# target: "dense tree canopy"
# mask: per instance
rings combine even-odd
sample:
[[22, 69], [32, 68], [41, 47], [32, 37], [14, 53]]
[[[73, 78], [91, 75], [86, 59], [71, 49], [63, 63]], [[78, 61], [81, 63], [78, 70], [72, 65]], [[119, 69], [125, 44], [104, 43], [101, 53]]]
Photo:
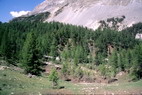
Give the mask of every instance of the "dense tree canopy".
[[[93, 31], [86, 28], [75, 26], [70, 25], [66, 25], [56, 22], [45, 23], [39, 22], [28, 22], [20, 22], [1, 23], [0, 26], [0, 57], [7, 61], [11, 64], [17, 65], [19, 63], [24, 63], [26, 66], [26, 63], [36, 63], [36, 65], [39, 65], [38, 61], [41, 57], [37, 54], [44, 56], [43, 55], [53, 56], [54, 57], [53, 62], [57, 57], [61, 58], [61, 63], [64, 61], [68, 61], [77, 65], [81, 63], [84, 64], [95, 63], [95, 65], [105, 64], [109, 64], [116, 73], [120, 71], [128, 71], [133, 72], [132, 75], [134, 75], [138, 78], [141, 78], [142, 67], [141, 58], [142, 54], [141, 53], [142, 49], [141, 45], [141, 41], [135, 39], [135, 36], [137, 32], [135, 31], [140, 31], [141, 27], [135, 27], [121, 31], [120, 32], [108, 29], [100, 30]], [[142, 25], [139, 22], [138, 26]], [[22, 62], [21, 59], [25, 59]], [[33, 34], [34, 32], [34, 37], [32, 36]]]

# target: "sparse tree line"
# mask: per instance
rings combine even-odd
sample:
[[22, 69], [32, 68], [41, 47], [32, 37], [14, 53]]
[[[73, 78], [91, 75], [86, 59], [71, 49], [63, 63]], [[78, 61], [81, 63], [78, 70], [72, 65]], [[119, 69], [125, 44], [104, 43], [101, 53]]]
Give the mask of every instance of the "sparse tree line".
[[[62, 71], [63, 75], [73, 74], [78, 77], [83, 76], [78, 65], [81, 64], [93, 64], [92, 67], [97, 65], [100, 69], [100, 71], [107, 71], [102, 73], [102, 75], [109, 76], [115, 76], [118, 72], [122, 71], [126, 71], [131, 75], [133, 79], [142, 79], [142, 44], [140, 40], [136, 40], [135, 37], [136, 33], [141, 33], [142, 26], [141, 22], [133, 27], [127, 29], [120, 32], [108, 29], [100, 30], [93, 31], [86, 28], [69, 25], [65, 25], [57, 22], [46, 23], [36, 22], [11, 22], [9, 23], [0, 23], [0, 55], [1, 59], [6, 60], [10, 64], [24, 67], [26, 73], [32, 73], [30, 74], [40, 75], [43, 70], [42, 68], [43, 64], [42, 63], [42, 59], [43, 55], [53, 56], [54, 59], [52, 61], [56, 62], [55, 58], [58, 57], [60, 58], [59, 64], [63, 64], [63, 69]], [[112, 48], [108, 54], [108, 47], [111, 46]], [[70, 67], [66, 64], [72, 65], [74, 67], [67, 69]], [[106, 69], [106, 66], [110, 67], [110, 69]], [[51, 72], [56, 75], [55, 71]], [[69, 70], [72, 69], [72, 74]], [[51, 76], [51, 80], [55, 80], [52, 78]], [[56, 76], [55, 79], [59, 79]], [[56, 80], [55, 83], [56, 85]]]

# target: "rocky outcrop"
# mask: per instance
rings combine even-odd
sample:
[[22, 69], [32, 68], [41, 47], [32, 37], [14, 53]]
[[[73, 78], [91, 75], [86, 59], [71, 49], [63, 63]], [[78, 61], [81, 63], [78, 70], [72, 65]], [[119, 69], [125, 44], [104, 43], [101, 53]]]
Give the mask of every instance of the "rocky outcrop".
[[44, 12], [50, 12], [50, 16], [45, 20], [45, 22], [56, 21], [67, 23], [75, 25], [79, 25], [90, 28], [95, 29], [97, 29], [100, 25], [99, 21], [103, 20], [107, 20], [107, 18], [118, 17], [125, 16], [126, 17], [122, 24], [121, 25], [128, 27], [135, 23], [140, 22], [142, 22], [142, 16], [141, 18], [142, 12], [142, 0], [45, 0], [45, 1], [37, 6], [29, 15], [38, 14]]

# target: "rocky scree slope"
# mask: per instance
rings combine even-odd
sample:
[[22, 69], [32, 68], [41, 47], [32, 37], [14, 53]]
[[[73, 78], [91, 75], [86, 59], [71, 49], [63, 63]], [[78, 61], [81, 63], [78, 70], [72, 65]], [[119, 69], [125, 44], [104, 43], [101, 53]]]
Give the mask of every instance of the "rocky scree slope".
[[94, 30], [98, 28], [100, 25], [99, 21], [102, 20], [107, 20], [107, 18], [118, 17], [126, 16], [124, 17], [126, 17], [123, 22], [122, 22], [118, 24], [122, 27], [120, 28], [123, 29], [132, 25], [133, 24], [140, 22], [142, 22], [142, 0], [46, 0], [43, 2], [34, 8], [36, 9], [29, 13], [29, 15], [31, 15], [38, 14], [44, 12], [50, 12], [50, 16], [46, 19], [45, 18], [44, 22], [56, 21], [69, 24], [78, 25], [94, 29]]

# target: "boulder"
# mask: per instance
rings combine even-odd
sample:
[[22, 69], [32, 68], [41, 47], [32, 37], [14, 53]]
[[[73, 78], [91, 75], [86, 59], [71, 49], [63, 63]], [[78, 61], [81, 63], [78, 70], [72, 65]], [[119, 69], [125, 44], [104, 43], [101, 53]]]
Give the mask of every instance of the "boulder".
[[112, 83], [118, 81], [118, 79], [114, 79], [116, 78], [108, 80], [108, 83]]

